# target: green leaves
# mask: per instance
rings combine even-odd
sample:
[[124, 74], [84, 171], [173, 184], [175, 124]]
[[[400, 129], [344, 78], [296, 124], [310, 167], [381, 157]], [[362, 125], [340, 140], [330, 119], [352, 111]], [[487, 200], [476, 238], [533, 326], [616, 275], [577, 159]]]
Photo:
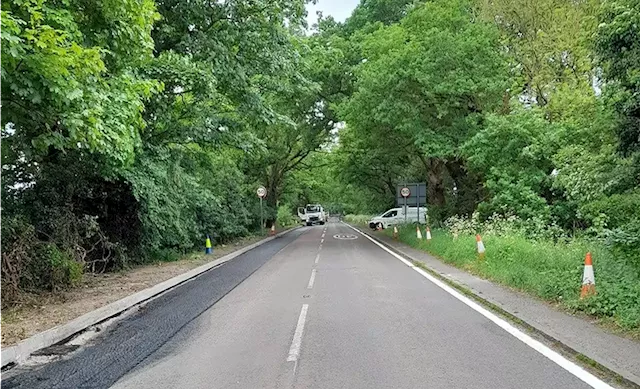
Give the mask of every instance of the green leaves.
[[[45, 157], [52, 150], [78, 149], [104, 156], [108, 169], [115, 171], [133, 162], [134, 149], [139, 143], [139, 132], [144, 126], [142, 115], [144, 100], [157, 90], [157, 83], [139, 78], [123, 65], [114, 72], [103, 62], [110, 48], [91, 45], [92, 37], [84, 34], [84, 30], [95, 33], [101, 26], [83, 24], [88, 16], [100, 18], [98, 10], [90, 15], [79, 14], [80, 10], [69, 5], [46, 2], [17, 1], [10, 4], [2, 14], [4, 28], [2, 37], [3, 101], [3, 126], [10, 122], [15, 130], [15, 134], [23, 139], [23, 148], [33, 148], [33, 157], [39, 159]], [[150, 53], [149, 42], [150, 24], [146, 24], [146, 40], [143, 33], [126, 35], [112, 31], [122, 39], [120, 45], [128, 47], [132, 56], [139, 57], [142, 52]], [[113, 12], [118, 4], [124, 7], [117, 13], [118, 22], [148, 17], [154, 4], [143, 6], [128, 1], [120, 3], [113, 1], [109, 12]]]
[[617, 130], [620, 151], [626, 155], [636, 154], [636, 163], [640, 156], [640, 33], [637, 28], [640, 23], [640, 3], [636, 0], [617, 0], [603, 3], [601, 11], [601, 22], [598, 28], [595, 41], [596, 53], [604, 71], [604, 77], [607, 82], [605, 90], [609, 95], [619, 116], [620, 120]]
[[456, 2], [446, 6], [430, 3], [417, 7], [398, 25], [382, 28], [371, 34], [363, 44], [363, 51], [366, 61], [358, 67], [358, 90], [345, 106], [345, 118], [355, 127], [386, 126], [397, 129], [416, 141], [428, 156], [443, 157], [456, 155], [456, 148], [466, 136], [465, 129], [469, 127], [466, 121], [469, 115], [491, 109], [505, 89], [504, 79], [499, 71], [502, 65], [500, 55], [493, 49], [497, 43], [497, 34], [490, 26], [479, 23], [470, 23], [462, 3]]

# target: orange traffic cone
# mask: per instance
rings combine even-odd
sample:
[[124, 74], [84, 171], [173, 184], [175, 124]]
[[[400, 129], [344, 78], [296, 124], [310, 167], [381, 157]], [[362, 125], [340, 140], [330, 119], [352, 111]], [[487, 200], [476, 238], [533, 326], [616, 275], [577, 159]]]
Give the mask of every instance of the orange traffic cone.
[[276, 223], [272, 224], [272, 226], [270, 230], [270, 235], [273, 236], [277, 233], [276, 232], [275, 224]]
[[580, 298], [583, 299], [596, 293], [595, 284], [594, 270], [593, 270], [591, 253], [588, 251], [585, 257], [585, 262], [582, 283]]
[[382, 224], [380, 223], [378, 223], [376, 227], [376, 228], [377, 231], [381, 231], [382, 229]]
[[430, 229], [429, 227], [426, 227], [426, 237], [427, 243], [431, 243], [430, 242], [432, 238], [431, 234]]
[[416, 235], [418, 240], [422, 240], [422, 234], [420, 230], [419, 226], [416, 226]]
[[393, 233], [393, 239], [398, 240], [398, 231], [397, 226], [394, 226]]
[[476, 236], [477, 248], [477, 252], [479, 256], [481, 259], [484, 258], [485, 252], [485, 248], [480, 235], [478, 233]]

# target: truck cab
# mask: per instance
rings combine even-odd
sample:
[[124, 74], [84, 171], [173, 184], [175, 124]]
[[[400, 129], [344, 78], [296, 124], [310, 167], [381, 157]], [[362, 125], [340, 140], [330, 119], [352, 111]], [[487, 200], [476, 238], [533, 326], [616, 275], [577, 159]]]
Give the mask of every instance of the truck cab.
[[312, 226], [314, 224], [319, 224], [324, 225], [327, 220], [327, 217], [322, 206], [319, 204], [308, 204], [304, 207], [298, 208], [298, 215], [302, 221], [304, 223], [308, 226]]

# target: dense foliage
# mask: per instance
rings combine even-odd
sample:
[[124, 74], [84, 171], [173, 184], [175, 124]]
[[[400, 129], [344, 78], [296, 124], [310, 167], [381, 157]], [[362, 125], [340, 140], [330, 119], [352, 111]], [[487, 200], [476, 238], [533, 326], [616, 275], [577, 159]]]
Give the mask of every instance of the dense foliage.
[[21, 291], [55, 290], [76, 282], [84, 270], [99, 272], [167, 256], [170, 252], [183, 253], [202, 246], [207, 233], [220, 243], [261, 229], [256, 187], [261, 184], [268, 187], [266, 218], [269, 225], [276, 219], [276, 208], [294, 170], [325, 141], [331, 126], [328, 119], [310, 117], [318, 103], [319, 84], [313, 81], [315, 51], [303, 34], [304, 2], [300, 0], [232, 0], [224, 2], [193, 1], [113, 0], [105, 1], [12, 0], [2, 3], [2, 289], [3, 302], [16, 302]]
[[559, 228], [567, 234], [588, 233], [606, 242], [626, 256], [625, 260], [637, 262], [640, 247], [638, 240], [640, 177], [639, 125], [640, 65], [638, 23], [640, 4], [636, 1], [499, 1], [463, 0], [459, 1], [391, 2], [363, 2], [343, 25], [323, 19], [313, 40], [339, 51], [336, 64], [327, 70], [323, 83], [335, 82], [348, 83], [348, 96], [334, 96], [329, 105], [346, 124], [331, 160], [333, 167], [325, 173], [342, 192], [341, 200], [348, 213], [377, 213], [395, 204], [395, 185], [406, 182], [427, 182], [430, 220], [438, 224], [453, 216], [471, 216], [475, 211], [482, 220], [498, 214], [531, 221], [531, 225]]

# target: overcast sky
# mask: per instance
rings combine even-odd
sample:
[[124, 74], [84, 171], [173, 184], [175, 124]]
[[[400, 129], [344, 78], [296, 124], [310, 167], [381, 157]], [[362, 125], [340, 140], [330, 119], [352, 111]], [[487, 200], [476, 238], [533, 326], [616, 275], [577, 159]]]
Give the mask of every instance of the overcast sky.
[[336, 21], [342, 22], [348, 17], [359, 2], [359, 0], [318, 0], [316, 4], [307, 4], [307, 10], [308, 12], [307, 21], [310, 28], [317, 20], [316, 11], [322, 11], [324, 16], [332, 15]]

